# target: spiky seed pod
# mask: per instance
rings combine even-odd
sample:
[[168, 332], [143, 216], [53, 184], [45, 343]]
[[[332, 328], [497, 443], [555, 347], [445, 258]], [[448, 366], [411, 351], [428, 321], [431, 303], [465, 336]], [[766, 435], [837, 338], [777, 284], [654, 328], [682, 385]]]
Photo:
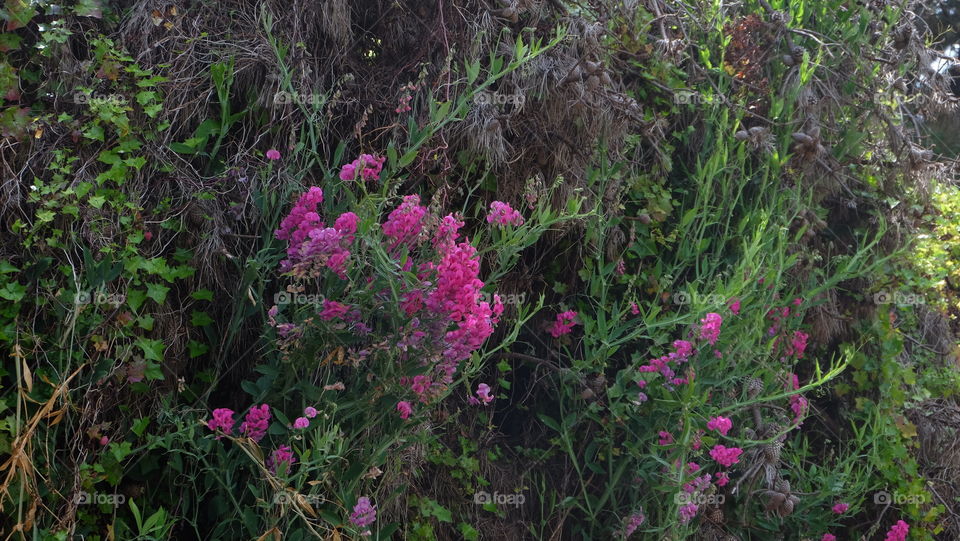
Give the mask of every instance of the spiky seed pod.
[[802, 144], [806, 146], [812, 146], [814, 143], [814, 139], [809, 135], [805, 133], [800, 132], [796, 132], [791, 134], [792, 138], [797, 142]]
[[757, 378], [751, 378], [747, 385], [747, 393], [750, 398], [755, 398], [763, 389], [763, 383], [761, 379]]
[[781, 507], [787, 499], [786, 495], [776, 491], [772, 490], [767, 490], [762, 493], [767, 500], [766, 509], [771, 510], [777, 509]]
[[643, 224], [646, 225], [650, 223], [651, 222], [651, 218], [648, 213], [643, 213], [638, 216], [638, 220]]
[[792, 514], [795, 506], [793, 501], [788, 499], [780, 507], [778, 512], [781, 517], [789, 516], [788, 515]]
[[745, 130], [740, 130], [735, 133], [735, 138], [738, 140], [743, 141], [748, 139], [749, 137], [749, 133]]
[[749, 134], [754, 137], [762, 136], [767, 134], [768, 130], [765, 126], [754, 126], [749, 129]]
[[587, 60], [583, 63], [586, 70], [588, 74], [594, 74], [602, 68], [600, 63]]
[[579, 66], [575, 66], [567, 76], [561, 82], [561, 84], [565, 84], [580, 80], [583, 78], [583, 69]]
[[601, 79], [603, 84], [608, 87], [612, 87], [613, 86], [613, 82], [612, 78], [609, 73], [610, 72], [604, 71], [601, 74]]
[[782, 493], [787, 494], [791, 493], [791, 487], [789, 481], [785, 479], [780, 479], [776, 484], [776, 490]]
[[792, 56], [787, 54], [783, 54], [785, 55], [782, 55], [782, 60], [785, 65], [789, 66], [793, 66], [797, 63], [796, 62]]
[[722, 511], [719, 507], [713, 507], [708, 510], [707, 515], [707, 519], [716, 524], [722, 524], [724, 520], [724, 515]]
[[806, 133], [812, 138], [815, 140], [819, 140], [820, 138], [820, 127], [816, 125], [814, 125], [814, 126], [809, 129], [808, 129]]
[[763, 446], [763, 451], [765, 462], [769, 464], [775, 464], [779, 462], [783, 447], [783, 442], [774, 442]]

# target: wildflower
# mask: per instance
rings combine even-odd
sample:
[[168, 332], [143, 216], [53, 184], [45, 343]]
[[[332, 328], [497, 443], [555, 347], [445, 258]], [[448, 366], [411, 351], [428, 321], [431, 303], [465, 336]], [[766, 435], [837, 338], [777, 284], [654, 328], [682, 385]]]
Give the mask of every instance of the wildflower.
[[638, 305], [634, 302], [632, 302], [630, 308], [631, 313], [634, 315], [638, 315], [640, 312]]
[[739, 299], [735, 299], [729, 306], [730, 311], [735, 315], [739, 315], [741, 307], [741, 303]]
[[110, 440], [107, 436], [102, 436], [99, 441], [100, 446], [104, 447], [108, 445]]
[[788, 355], [795, 355], [797, 359], [801, 359], [807, 346], [808, 335], [801, 331], [795, 331], [792, 337], [790, 346], [787, 352]]
[[729, 481], [729, 477], [726, 471], [721, 473], [717, 474], [715, 484], [719, 487], [723, 487], [727, 485]]
[[729, 431], [732, 427], [732, 421], [728, 418], [719, 416], [711, 419], [707, 424], [707, 430], [715, 430], [724, 436], [726, 436]]
[[488, 404], [494, 400], [494, 397], [489, 395], [490, 387], [484, 383], [480, 383], [477, 388], [476, 392], [477, 396], [482, 402], [484, 405]]
[[619, 260], [616, 266], [615, 271], [617, 275], [621, 275], [625, 274], [626, 268], [625, 262], [621, 259], [622, 260]]
[[572, 327], [576, 325], [575, 319], [578, 314], [574, 311], [566, 311], [556, 315], [556, 319], [549, 331], [554, 338], [558, 338], [563, 335], [567, 334], [571, 332]]
[[340, 179], [345, 181], [356, 180], [359, 172], [359, 177], [364, 180], [379, 180], [379, 176], [386, 158], [367, 154], [361, 154], [357, 159], [350, 163], [343, 166], [339, 175]]
[[266, 433], [271, 415], [269, 406], [263, 403], [259, 408], [255, 406], [249, 411], [245, 417], [244, 421], [240, 426], [240, 432], [245, 435], [258, 442], [263, 438]]
[[706, 341], [711, 345], [714, 345], [718, 339], [722, 322], [722, 317], [716, 313], [708, 313], [701, 321], [701, 325], [699, 333], [699, 338]]
[[722, 445], [715, 445], [709, 452], [710, 456], [719, 464], [725, 467], [728, 467], [739, 462], [739, 458], [743, 451], [739, 448], [728, 448]]
[[[212, 419], [208, 420], [207, 425], [210, 430], [215, 431], [219, 430], [226, 434], [231, 434], [234, 423], [235, 422], [233, 418], [234, 413], [232, 410], [225, 408], [219, 408], [212, 411]], [[215, 439], [219, 439], [222, 437], [218, 435]]]
[[422, 220], [428, 210], [420, 204], [420, 195], [408, 195], [403, 198], [403, 202], [388, 215], [388, 219], [382, 226], [382, 230], [385, 235], [394, 239], [392, 250], [403, 244], [409, 244], [416, 240], [423, 228]]
[[400, 412], [400, 417], [405, 420], [409, 418], [412, 413], [412, 408], [409, 402], [402, 401], [397, 403], [396, 410]]
[[661, 431], [658, 433], [659, 439], [658, 444], [662, 446], [669, 445], [673, 443], [674, 439], [671, 433], [666, 431]]
[[350, 522], [361, 528], [365, 528], [376, 521], [376, 507], [371, 504], [369, 498], [365, 497], [360, 497], [353, 509], [353, 512], [350, 517]]
[[836, 541], [836, 538], [837, 539], [835, 535], [829, 533], [825, 533], [821, 539], [821, 541]]
[[842, 502], [835, 504], [832, 508], [833, 513], [838, 514], [842, 514], [846, 512], [849, 508], [849, 504]]
[[274, 450], [271, 455], [267, 460], [265, 464], [270, 471], [275, 474], [277, 473], [277, 467], [282, 465], [281, 473], [286, 473], [296, 460], [294, 455], [290, 446], [286, 445], [282, 445]]
[[624, 536], [625, 538], [630, 536], [642, 525], [645, 520], [645, 516], [642, 510], [630, 515], [627, 520], [624, 529]]
[[681, 524], [686, 524], [690, 522], [697, 514], [699, 509], [697, 505], [693, 503], [689, 503], [679, 508], [678, 512], [680, 516], [680, 520]]
[[323, 303], [323, 308], [318, 314], [320, 318], [325, 321], [328, 321], [335, 318], [341, 318], [349, 312], [349, 307], [346, 305], [336, 301], [324, 300]]
[[507, 203], [499, 201], [495, 201], [490, 204], [490, 211], [487, 216], [487, 222], [493, 224], [500, 226], [513, 225], [518, 226], [523, 225], [524, 220], [519, 211], [515, 210]]
[[304, 410], [304, 414], [307, 418], [311, 419], [317, 416], [318, 414], [317, 410], [313, 407], [306, 407]]
[[279, 151], [275, 149], [269, 149], [266, 153], [266, 157], [270, 160], [275, 161], [280, 159], [281, 155]]
[[899, 520], [888, 532], [884, 541], [906, 541], [909, 530], [909, 524], [902, 520]]
[[298, 417], [293, 424], [294, 429], [303, 429], [309, 427], [309, 420], [305, 417]]

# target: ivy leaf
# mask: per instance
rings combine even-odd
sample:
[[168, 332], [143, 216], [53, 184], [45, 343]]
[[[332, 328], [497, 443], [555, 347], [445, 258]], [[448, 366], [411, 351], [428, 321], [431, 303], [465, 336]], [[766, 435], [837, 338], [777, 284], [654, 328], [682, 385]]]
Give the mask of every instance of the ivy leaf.
[[140, 338], [134, 343], [143, 350], [144, 358], [162, 363], [163, 359], [164, 345], [162, 341], [153, 339]]
[[161, 284], [147, 283], [147, 291], [146, 295], [158, 304], [163, 304], [163, 303], [170, 288]]

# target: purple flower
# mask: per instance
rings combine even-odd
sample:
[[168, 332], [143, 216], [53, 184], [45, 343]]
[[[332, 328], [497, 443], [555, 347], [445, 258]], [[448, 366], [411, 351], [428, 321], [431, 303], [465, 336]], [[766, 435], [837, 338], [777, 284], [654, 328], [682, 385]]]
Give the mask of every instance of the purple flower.
[[280, 159], [281, 155], [279, 151], [275, 149], [269, 149], [266, 153], [266, 157], [271, 160], [275, 161]]
[[739, 448], [728, 448], [722, 445], [715, 445], [709, 452], [710, 456], [719, 464], [722, 466], [727, 467], [739, 462], [739, 458], [743, 451]]
[[578, 312], [572, 311], [566, 311], [556, 315], [556, 319], [549, 331], [554, 338], [558, 338], [563, 335], [570, 333], [573, 327], [577, 324], [575, 320]]
[[308, 418], [312, 418], [316, 417], [318, 413], [316, 409], [312, 407], [308, 407], [304, 409], [304, 415]]
[[482, 401], [483, 405], [487, 405], [495, 399], [489, 393], [491, 389], [488, 385], [484, 383], [480, 383], [477, 388], [476, 393], [478, 398]]
[[400, 417], [405, 420], [409, 418], [413, 411], [411, 406], [409, 402], [405, 401], [397, 402], [396, 410], [400, 412]]
[[305, 417], [298, 417], [293, 424], [294, 429], [303, 429], [309, 427], [309, 420]]
[[[219, 430], [226, 434], [231, 434], [234, 423], [235, 422], [233, 418], [234, 413], [232, 410], [225, 408], [219, 408], [212, 411], [212, 419], [208, 420], [207, 425], [210, 430], [214, 431]], [[215, 439], [221, 439], [220, 434]]]
[[353, 509], [353, 512], [350, 517], [351, 523], [361, 528], [366, 528], [376, 520], [376, 507], [371, 504], [369, 498], [365, 497], [360, 497]]
[[276, 474], [278, 466], [282, 466], [281, 472], [285, 474], [296, 461], [295, 457], [290, 446], [286, 445], [281, 445], [280, 447], [273, 451], [271, 455], [266, 461], [266, 465], [271, 472]]
[[732, 427], [732, 422], [730, 419], [720, 416], [711, 419], [706, 425], [708, 430], [715, 430], [724, 436], [726, 436], [729, 431]]
[[507, 203], [499, 201], [495, 201], [490, 204], [490, 211], [486, 218], [488, 223], [494, 224], [502, 227], [508, 225], [513, 225], [518, 226], [523, 225], [524, 221], [523, 217]]
[[706, 340], [710, 345], [714, 345], [718, 339], [722, 322], [722, 316], [716, 313], [709, 313], [701, 320], [701, 324], [699, 336], [701, 340]]
[[259, 408], [255, 406], [246, 415], [244, 421], [240, 426], [240, 432], [245, 435], [258, 442], [265, 436], [271, 416], [270, 409], [267, 404], [262, 404]]

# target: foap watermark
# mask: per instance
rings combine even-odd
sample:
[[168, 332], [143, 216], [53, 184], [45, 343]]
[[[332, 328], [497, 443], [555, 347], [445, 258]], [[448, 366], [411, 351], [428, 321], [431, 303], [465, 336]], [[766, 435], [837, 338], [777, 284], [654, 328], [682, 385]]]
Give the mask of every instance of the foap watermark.
[[91, 493], [84, 491], [77, 493], [73, 500], [76, 505], [95, 505], [106, 504], [116, 506], [124, 504], [126, 500], [126, 496], [122, 494], [110, 493], [101, 493], [97, 492]]
[[273, 504], [278, 505], [291, 505], [300, 502], [313, 506], [321, 504], [325, 501], [322, 496], [314, 494], [304, 494], [285, 491], [283, 492], [279, 492], [274, 495]]
[[690, 493], [683, 491], [675, 494], [674, 501], [677, 505], [683, 505], [694, 504], [699, 506], [704, 505], [722, 505], [725, 500], [725, 496], [722, 494], [716, 494]]
[[294, 104], [319, 105], [324, 102], [324, 96], [320, 94], [311, 94], [294, 92], [278, 91], [273, 95], [273, 105], [279, 105]]
[[718, 294], [700, 294], [693, 292], [680, 291], [673, 293], [671, 297], [673, 304], [680, 305], [692, 304], [710, 307], [717, 307], [725, 305], [727, 301], [726, 297]]
[[903, 293], [896, 291], [892, 292], [886, 291], [881, 291], [873, 294], [873, 299], [874, 303], [879, 305], [888, 304], [894, 304], [900, 306], [921, 305], [925, 305], [925, 300], [922, 295], [907, 293]]
[[675, 92], [673, 96], [675, 104], [679, 104], [683, 105], [688, 104], [701, 104], [706, 103], [705, 98], [700, 94], [698, 92], [686, 90], [680, 90]]
[[293, 293], [285, 291], [274, 293], [274, 305], [301, 304], [320, 304], [326, 299], [321, 295], [313, 294]]
[[75, 293], [74, 302], [77, 305], [86, 305], [90, 304], [99, 305], [110, 305], [117, 307], [123, 304], [126, 300], [125, 294], [116, 293], [106, 293], [102, 291], [79, 291]]
[[525, 103], [525, 96], [521, 94], [502, 94], [495, 92], [491, 92], [481, 91], [474, 95], [473, 100], [475, 104], [480, 105], [492, 104], [493, 105], [513, 105], [517, 107], [522, 108]]
[[899, 492], [891, 492], [884, 490], [874, 492], [873, 500], [876, 505], [892, 505], [923, 504], [928, 503], [929, 497], [923, 494], [906, 494]]
[[482, 292], [478, 294], [478, 302], [486, 302], [491, 305], [494, 303], [494, 295], [498, 296], [501, 303], [505, 305], [523, 305], [526, 301], [526, 297], [525, 293], [511, 294], [502, 294]]
[[73, 103], [80, 104], [111, 104], [120, 105], [125, 103], [126, 101], [123, 95], [119, 94], [110, 94], [76, 91], [71, 96]]
[[518, 507], [524, 504], [526, 499], [524, 494], [516, 493], [512, 493], [506, 494], [495, 492], [491, 494], [485, 491], [480, 491], [475, 493], [473, 499], [475, 504], [482, 505], [493, 503], [499, 505], [511, 505]]

